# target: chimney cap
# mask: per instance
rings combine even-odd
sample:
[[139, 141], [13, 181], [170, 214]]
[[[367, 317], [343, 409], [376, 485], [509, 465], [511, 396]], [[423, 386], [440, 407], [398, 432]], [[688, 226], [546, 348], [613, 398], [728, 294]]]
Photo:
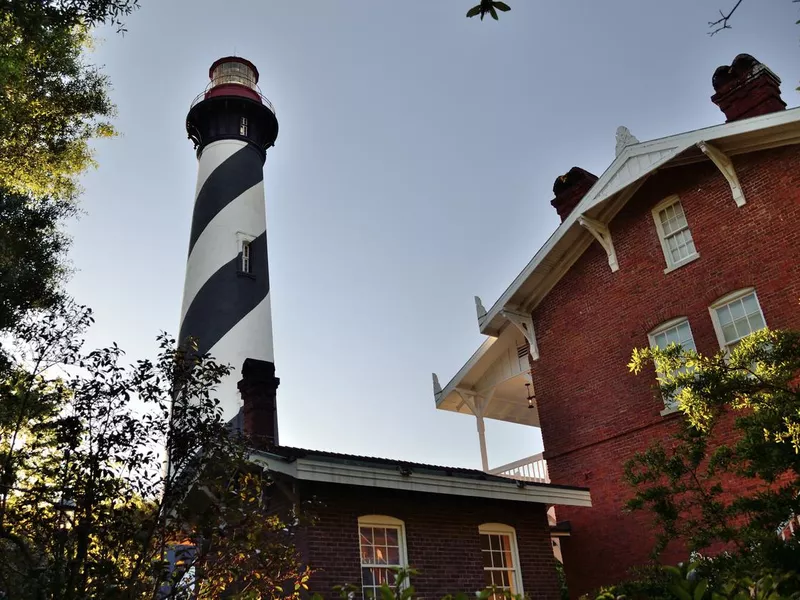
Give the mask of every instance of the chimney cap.
[[730, 66], [726, 65], [722, 65], [716, 69], [712, 77], [712, 85], [716, 93], [720, 92], [733, 85], [746, 81], [762, 72], [763, 71], [775, 78], [780, 85], [781, 79], [776, 75], [765, 65], [751, 55], [743, 53], [735, 57]]
[[275, 366], [273, 362], [250, 358], [246, 358], [241, 369], [243, 379], [262, 382], [271, 381], [275, 378]]
[[591, 181], [593, 184], [598, 178], [597, 176], [579, 167], [573, 166], [567, 173], [556, 178], [553, 187], [553, 193], [557, 196], [570, 189], [578, 183], [586, 181]]

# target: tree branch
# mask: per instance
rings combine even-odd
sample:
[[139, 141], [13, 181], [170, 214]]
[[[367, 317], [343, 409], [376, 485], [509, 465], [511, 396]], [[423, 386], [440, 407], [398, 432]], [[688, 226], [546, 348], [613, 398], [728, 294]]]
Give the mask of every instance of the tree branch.
[[731, 10], [729, 11], [727, 15], [720, 10], [721, 19], [708, 23], [709, 28], [716, 28], [709, 32], [709, 36], [712, 36], [725, 29], [731, 29], [731, 26], [727, 23], [733, 14], [737, 9], [743, 0], [738, 0]]

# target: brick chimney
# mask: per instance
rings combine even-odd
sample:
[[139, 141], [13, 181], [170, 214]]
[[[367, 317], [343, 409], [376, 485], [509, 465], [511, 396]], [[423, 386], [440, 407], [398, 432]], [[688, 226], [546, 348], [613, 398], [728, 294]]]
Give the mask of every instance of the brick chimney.
[[243, 428], [244, 432], [252, 441], [256, 448], [265, 449], [278, 445], [278, 430], [276, 393], [279, 383], [279, 379], [275, 377], [275, 363], [249, 358], [244, 361], [242, 369], [242, 379], [237, 383], [242, 398]]
[[566, 174], [556, 178], [553, 188], [555, 198], [551, 201], [551, 205], [555, 208], [563, 222], [598, 179], [597, 176], [578, 167], [574, 167]]
[[729, 67], [724, 65], [717, 68], [712, 78], [712, 84], [716, 93], [710, 98], [725, 114], [728, 122], [784, 110], [786, 106], [780, 95], [780, 79], [768, 68], [752, 56], [747, 54], [738, 54]]

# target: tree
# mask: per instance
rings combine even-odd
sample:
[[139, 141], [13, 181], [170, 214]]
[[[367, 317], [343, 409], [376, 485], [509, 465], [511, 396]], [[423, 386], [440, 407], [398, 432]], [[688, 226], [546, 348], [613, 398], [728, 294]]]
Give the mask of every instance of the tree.
[[[229, 432], [212, 391], [229, 369], [208, 357], [175, 349], [174, 340], [161, 335], [159, 359], [121, 366], [122, 351], [117, 346], [89, 352], [82, 351], [81, 333], [93, 322], [89, 310], [70, 304], [57, 311], [30, 313], [19, 327], [12, 355], [14, 362], [0, 383], [0, 592], [14, 598], [127, 599], [200, 597], [270, 598], [302, 589], [310, 573], [300, 565], [293, 541], [295, 528], [304, 522], [299, 509], [287, 515], [275, 510], [273, 483], [265, 472], [250, 461], [248, 441]], [[170, 466], [164, 469], [164, 447]]]
[[60, 285], [66, 271], [63, 261], [69, 238], [58, 228], [61, 221], [75, 212], [73, 203], [64, 200], [45, 198], [34, 202], [24, 195], [0, 192], [0, 292], [0, 331], [10, 328], [25, 311], [35, 308], [46, 308], [53, 305], [61, 298]]
[[60, 228], [65, 217], [73, 215], [77, 190], [76, 177], [93, 164], [89, 140], [114, 134], [110, 121], [114, 111], [108, 96], [108, 81], [98, 68], [86, 62], [85, 51], [91, 43], [90, 27], [102, 23], [113, 23], [122, 31], [122, 19], [137, 7], [139, 0], [0, 0], [0, 183], [0, 218], [0, 331], [9, 328], [28, 308], [52, 306], [59, 297], [58, 288], [67, 270], [63, 260], [67, 241]]
[[75, 193], [75, 176], [93, 164], [88, 140], [114, 134], [109, 121], [114, 112], [108, 96], [108, 81], [98, 68], [85, 62], [85, 51], [91, 44], [90, 27], [108, 20], [121, 25], [121, 17], [130, 13], [137, 6], [134, 0], [87, 0], [51, 2], [47, 0], [1, 0], [0, 8], [0, 46], [2, 50], [0, 73], [4, 93], [0, 95], [0, 186], [12, 192], [30, 194], [36, 197], [48, 195], [71, 196]]
[[[674, 345], [667, 349], [635, 350], [630, 368], [638, 374], [650, 363], [658, 372], [661, 393], [676, 400], [681, 416], [674, 439], [670, 445], [656, 444], [627, 463], [624, 472], [635, 493], [627, 506], [632, 510], [648, 510], [656, 522], [658, 553], [672, 540], [682, 539], [691, 551], [726, 550], [733, 567], [747, 569], [768, 568], [792, 571], [800, 560], [800, 544], [797, 537], [786, 539], [779, 534], [800, 511], [800, 332], [761, 330], [742, 340], [731, 353], [707, 357]], [[720, 569], [726, 562], [720, 558], [715, 562]]]

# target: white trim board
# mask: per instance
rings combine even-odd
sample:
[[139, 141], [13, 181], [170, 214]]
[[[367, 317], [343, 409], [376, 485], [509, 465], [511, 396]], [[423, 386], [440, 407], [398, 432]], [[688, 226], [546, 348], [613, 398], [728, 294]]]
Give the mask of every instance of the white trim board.
[[408, 476], [388, 468], [373, 467], [346, 464], [309, 458], [298, 458], [290, 462], [282, 456], [265, 452], [254, 452], [249, 459], [272, 471], [284, 474], [301, 481], [306, 481], [419, 492], [534, 503], [592, 507], [589, 489], [572, 488], [545, 484], [526, 484], [511, 479], [507, 481], [470, 479], [453, 476], [411, 472]]

